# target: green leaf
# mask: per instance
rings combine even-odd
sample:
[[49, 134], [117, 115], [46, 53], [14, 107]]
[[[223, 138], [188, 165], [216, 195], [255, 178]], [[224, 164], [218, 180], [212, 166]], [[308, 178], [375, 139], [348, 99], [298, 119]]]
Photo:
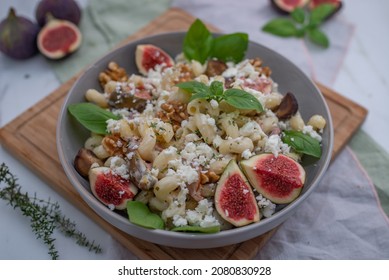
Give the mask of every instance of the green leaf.
[[160, 216], [156, 214], [151, 212], [147, 206], [143, 203], [139, 201], [128, 201], [127, 204], [127, 211], [129, 219], [132, 223], [146, 228], [157, 229], [164, 229], [164, 222]]
[[198, 61], [203, 64], [206, 61], [210, 54], [212, 46], [213, 38], [211, 34], [207, 28], [201, 20], [196, 19], [189, 29], [185, 36], [183, 44], [183, 50], [185, 57], [189, 60], [194, 60]]
[[312, 28], [314, 29], [308, 29], [307, 33], [308, 37], [312, 42], [325, 48], [328, 48], [329, 46], [329, 40], [327, 36], [321, 31], [317, 28]]
[[236, 63], [240, 62], [244, 58], [248, 45], [248, 34], [244, 33], [234, 33], [220, 36], [214, 39], [212, 44], [211, 55], [212, 58], [216, 58], [224, 62], [228, 61], [232, 61]]
[[107, 129], [106, 131], [107, 124], [106, 122], [110, 119], [119, 120], [120, 118], [119, 116], [115, 115], [109, 111], [105, 110], [94, 104], [90, 103], [78, 103], [76, 104], [72, 104], [68, 106], [68, 110], [84, 127], [93, 132], [99, 134], [107, 134]]
[[299, 7], [295, 9], [294, 9], [290, 15], [291, 15], [292, 19], [296, 21], [298, 23], [303, 24], [305, 20], [305, 13], [303, 9]]
[[196, 81], [188, 81], [190, 82], [185, 82], [177, 84], [176, 86], [190, 93], [192, 93], [192, 96], [190, 100], [193, 100], [199, 98], [205, 98], [205, 99], [209, 98], [212, 94], [210, 88], [206, 85], [200, 82]]
[[239, 89], [229, 89], [224, 92], [224, 100], [228, 103], [236, 108], [241, 109], [256, 110], [262, 113], [263, 109], [263, 108], [261, 104], [256, 97], [255, 97], [251, 94]]
[[297, 32], [297, 28], [291, 20], [283, 18], [279, 18], [272, 20], [265, 25], [262, 29], [265, 32], [282, 37], [287, 37], [296, 36]]
[[324, 19], [325, 19], [329, 16], [335, 11], [336, 7], [335, 5], [331, 4], [322, 4], [320, 5], [319, 5], [313, 9], [312, 10], [310, 14], [310, 19], [309, 21], [311, 25], [318, 25], [322, 23]]
[[222, 96], [224, 91], [224, 87], [222, 82], [218, 81], [213, 81], [210, 86], [210, 90], [213, 95], [216, 96]]
[[315, 139], [308, 135], [298, 131], [288, 130], [290, 131], [284, 131], [282, 135], [282, 141], [292, 147], [297, 152], [313, 156], [313, 157], [320, 158], [321, 156], [322, 151], [321, 146], [319, 141]]
[[220, 231], [220, 226], [218, 226], [206, 227], [206, 228], [198, 226], [179, 226], [181, 227], [176, 227], [171, 229], [171, 231], [180, 232], [192, 232], [209, 233], [216, 233]]

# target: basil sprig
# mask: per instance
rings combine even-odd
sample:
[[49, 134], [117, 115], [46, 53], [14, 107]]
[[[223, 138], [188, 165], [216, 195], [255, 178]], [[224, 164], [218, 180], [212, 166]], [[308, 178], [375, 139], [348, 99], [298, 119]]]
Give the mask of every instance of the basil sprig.
[[257, 110], [255, 111], [262, 112], [263, 108], [260, 102], [251, 94], [242, 90], [238, 89], [230, 89], [224, 90], [223, 83], [217, 81], [213, 81], [210, 86], [208, 86], [200, 82], [196, 81], [190, 81], [177, 84], [177, 87], [186, 91], [192, 93], [190, 101], [197, 99], [215, 100], [219, 102], [223, 100], [238, 109]]
[[107, 121], [110, 119], [118, 120], [120, 117], [114, 114], [109, 111], [105, 110], [94, 104], [90, 103], [78, 103], [76, 104], [72, 104], [68, 106], [68, 110], [84, 127], [93, 132], [99, 134], [107, 134]]
[[327, 18], [334, 13], [336, 6], [332, 4], [322, 4], [315, 7], [310, 13], [299, 7], [292, 11], [291, 18], [277, 18], [270, 21], [262, 27], [262, 31], [281, 37], [304, 37], [305, 35], [314, 43], [325, 48], [328, 48], [330, 43], [328, 38], [325, 33], [320, 30], [319, 27], [323, 22]]
[[317, 139], [315, 139], [310, 136], [299, 131], [290, 130], [288, 131], [283, 131], [282, 136], [282, 141], [290, 146], [297, 152], [312, 156], [317, 158], [321, 158], [322, 151], [320, 143]]
[[248, 35], [245, 33], [235, 33], [224, 35], [214, 38], [210, 32], [201, 20], [196, 19], [190, 27], [185, 36], [183, 44], [183, 51], [186, 58], [190, 60], [196, 60], [203, 64], [208, 58], [216, 58], [224, 62], [228, 61], [239, 62], [243, 59], [248, 46]]
[[127, 211], [129, 219], [132, 223], [146, 228], [155, 229], [164, 229], [164, 222], [160, 216], [156, 214], [151, 212], [147, 206], [143, 203], [139, 201], [128, 201], [127, 204]]
[[190, 232], [209, 233], [215, 233], [220, 232], [220, 226], [218, 225], [216, 226], [207, 227], [193, 226], [185, 226], [175, 227], [171, 229], [171, 231], [180, 232]]

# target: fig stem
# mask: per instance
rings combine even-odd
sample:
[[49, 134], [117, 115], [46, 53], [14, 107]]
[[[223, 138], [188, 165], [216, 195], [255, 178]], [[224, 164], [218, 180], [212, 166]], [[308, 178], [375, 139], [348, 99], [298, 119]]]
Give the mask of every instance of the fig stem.
[[16, 12], [14, 8], [15, 7], [10, 7], [8, 15], [8, 19], [15, 19], [16, 17]]

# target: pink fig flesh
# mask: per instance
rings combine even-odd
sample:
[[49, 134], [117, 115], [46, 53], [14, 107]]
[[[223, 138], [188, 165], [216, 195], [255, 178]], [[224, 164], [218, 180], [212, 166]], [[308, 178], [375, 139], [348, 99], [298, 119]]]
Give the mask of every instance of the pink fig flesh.
[[265, 197], [274, 203], [281, 204], [289, 203], [296, 199], [300, 194], [305, 181], [305, 171], [301, 165], [292, 159], [284, 155], [278, 155], [277, 157], [272, 154], [261, 154], [241, 162], [241, 166], [249, 181], [257, 190], [260, 193]]
[[277, 11], [284, 13], [291, 13], [294, 9], [299, 7], [301, 8], [305, 6], [306, 6], [309, 1], [310, 0], [271, 0], [272, 5], [277, 9]]
[[118, 175], [113, 173], [109, 168], [105, 167], [99, 167], [95, 168], [92, 168], [89, 173], [89, 179], [92, 192], [101, 202], [109, 207], [113, 210], [114, 208], [121, 210], [125, 209], [127, 201], [132, 200], [137, 192], [137, 188], [133, 185], [131, 181], [125, 179]]
[[42, 54], [51, 59], [59, 59], [64, 57], [76, 51], [80, 47], [82, 39], [82, 35], [76, 25], [68, 21], [52, 19], [51, 21], [42, 28], [38, 35], [38, 48]]
[[154, 69], [158, 65], [164, 65], [164, 67], [170, 67], [174, 65], [173, 59], [164, 51], [160, 48], [150, 44], [145, 45], [138, 45], [136, 51], [135, 56], [136, 60], [136, 64], [140, 73], [146, 76], [150, 69]]
[[223, 219], [237, 227], [243, 226], [254, 222], [258, 222], [260, 218], [259, 211], [251, 186], [248, 183], [246, 178], [234, 160], [232, 159], [224, 171], [217, 185], [215, 195], [215, 206], [217, 211]]

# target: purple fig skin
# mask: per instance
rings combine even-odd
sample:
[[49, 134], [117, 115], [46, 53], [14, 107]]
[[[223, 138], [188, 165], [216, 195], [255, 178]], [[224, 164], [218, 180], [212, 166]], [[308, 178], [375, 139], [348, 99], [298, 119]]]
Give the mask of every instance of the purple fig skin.
[[43, 26], [47, 23], [49, 15], [55, 18], [69, 21], [77, 25], [79, 24], [81, 17], [81, 10], [78, 4], [73, 0], [41, 0], [37, 6], [35, 13], [36, 19], [39, 25]]
[[17, 16], [14, 9], [11, 7], [7, 18], [3, 20], [0, 24], [0, 51], [6, 55], [12, 58], [21, 60], [29, 58], [33, 56], [38, 53], [38, 50], [36, 44], [37, 35], [39, 31], [39, 26], [28, 19], [24, 17]]

